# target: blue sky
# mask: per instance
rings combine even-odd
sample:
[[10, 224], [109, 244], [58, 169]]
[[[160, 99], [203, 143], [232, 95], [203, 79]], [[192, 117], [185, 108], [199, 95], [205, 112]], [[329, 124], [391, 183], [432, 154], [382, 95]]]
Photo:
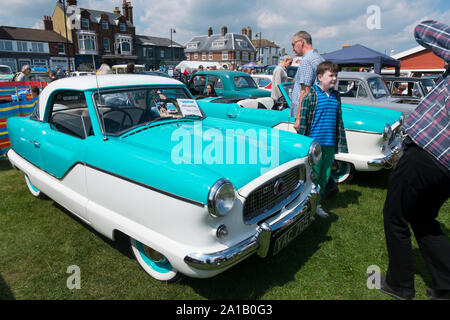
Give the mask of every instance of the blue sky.
[[[133, 6], [134, 22], [138, 34], [166, 37], [170, 37], [169, 28], [177, 29], [172, 40], [184, 45], [194, 36], [207, 34], [207, 29], [211, 26], [215, 34], [220, 32], [222, 26], [227, 26], [229, 32], [241, 33], [242, 27], [252, 26], [253, 34], [261, 31], [262, 37], [276, 42], [279, 46], [287, 49], [287, 53], [293, 54], [290, 43], [293, 34], [301, 29], [312, 33], [314, 47], [323, 53], [340, 49], [343, 44], [361, 44], [384, 53], [397, 53], [417, 46], [413, 34], [414, 27], [420, 21], [432, 19], [450, 24], [450, 1], [446, 0], [316, 0], [312, 1], [290, 0], [225, 0], [221, 1], [207, 0], [130, 0]], [[0, 0], [0, 25], [43, 28], [42, 16], [52, 14], [57, 0]], [[116, 6], [122, 7], [122, 0], [78, 0], [78, 5], [87, 8], [110, 11]], [[379, 10], [380, 24], [368, 28], [367, 21], [376, 22], [372, 11], [367, 11], [370, 6], [376, 6]]]

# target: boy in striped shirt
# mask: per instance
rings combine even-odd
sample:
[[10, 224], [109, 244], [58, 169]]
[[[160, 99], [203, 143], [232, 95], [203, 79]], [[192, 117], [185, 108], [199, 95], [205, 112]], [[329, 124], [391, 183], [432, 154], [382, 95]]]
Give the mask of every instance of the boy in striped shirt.
[[[317, 177], [315, 183], [320, 185], [322, 194], [330, 177], [335, 153], [342, 152], [348, 152], [342, 117], [341, 104], [339, 93], [333, 89], [337, 81], [338, 66], [334, 63], [330, 61], [324, 61], [317, 66], [317, 74], [318, 84], [313, 85], [305, 97], [302, 102], [300, 114], [300, 127], [299, 134], [305, 135], [311, 137], [321, 145], [322, 151], [322, 156], [319, 162], [312, 168]], [[325, 218], [329, 216], [321, 207], [319, 198], [317, 212], [318, 216]]]

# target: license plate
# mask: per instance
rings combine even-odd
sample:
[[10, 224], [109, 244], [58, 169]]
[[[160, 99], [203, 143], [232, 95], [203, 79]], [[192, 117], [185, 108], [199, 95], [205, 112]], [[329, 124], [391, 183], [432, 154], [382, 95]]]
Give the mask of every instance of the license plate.
[[306, 213], [303, 217], [276, 239], [273, 246], [273, 257], [277, 254], [284, 248], [294, 239], [300, 234], [307, 228], [308, 228], [311, 222], [310, 219], [310, 214]]

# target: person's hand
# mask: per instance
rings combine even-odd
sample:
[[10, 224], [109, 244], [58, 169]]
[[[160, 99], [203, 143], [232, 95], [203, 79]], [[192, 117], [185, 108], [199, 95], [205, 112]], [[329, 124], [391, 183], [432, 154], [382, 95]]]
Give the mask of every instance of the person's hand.
[[296, 118], [296, 120], [294, 124], [294, 129], [298, 132], [299, 132], [300, 126], [300, 119], [298, 118]]

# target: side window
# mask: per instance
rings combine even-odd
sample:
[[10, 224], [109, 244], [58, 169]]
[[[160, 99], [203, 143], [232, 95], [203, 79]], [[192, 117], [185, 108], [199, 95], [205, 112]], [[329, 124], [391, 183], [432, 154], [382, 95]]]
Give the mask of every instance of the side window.
[[340, 80], [338, 83], [338, 90], [342, 98], [343, 97], [349, 97], [356, 98], [357, 94], [358, 86], [358, 81], [350, 80]]
[[215, 89], [223, 89], [223, 85], [221, 79], [219, 77], [215, 76], [208, 76], [208, 80], [207, 83], [213, 85]]
[[93, 135], [91, 122], [84, 94], [83, 92], [75, 91], [60, 91], [54, 95], [52, 102], [51, 111], [49, 118], [50, 127], [54, 130], [77, 138], [84, 139], [90, 135]]
[[194, 76], [194, 77], [192, 80], [190, 89], [191, 91], [194, 95], [198, 95], [202, 94], [206, 86], [206, 77], [202, 75], [196, 75], [198, 76]]
[[360, 98], [367, 98], [368, 96], [368, 94], [362, 82], [360, 81], [358, 81], [358, 86], [357, 97]]

